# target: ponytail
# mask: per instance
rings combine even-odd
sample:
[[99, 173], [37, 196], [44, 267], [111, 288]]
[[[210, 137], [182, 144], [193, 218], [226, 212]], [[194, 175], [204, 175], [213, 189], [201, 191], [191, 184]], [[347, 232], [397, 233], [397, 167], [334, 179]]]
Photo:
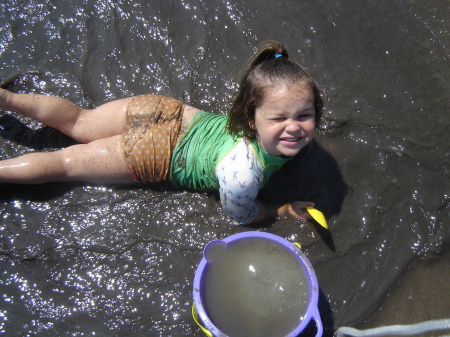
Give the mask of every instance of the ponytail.
[[248, 70], [252, 69], [259, 65], [262, 62], [276, 59], [280, 57], [284, 57], [285, 59], [289, 59], [287, 50], [285, 49], [283, 45], [275, 41], [264, 41], [261, 45], [255, 54], [250, 60], [250, 64], [249, 65]]

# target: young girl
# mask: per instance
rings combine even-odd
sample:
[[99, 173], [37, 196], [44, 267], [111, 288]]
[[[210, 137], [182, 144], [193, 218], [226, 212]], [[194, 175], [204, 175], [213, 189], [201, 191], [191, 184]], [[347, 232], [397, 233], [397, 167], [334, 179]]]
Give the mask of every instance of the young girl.
[[83, 110], [61, 98], [42, 95], [15, 94], [0, 88], [0, 109], [14, 111], [57, 129], [81, 143], [55, 152], [32, 153], [0, 162], [0, 182], [28, 184], [43, 183], [53, 181], [84, 181], [99, 184], [142, 183], [168, 181], [179, 186], [200, 190], [219, 191], [221, 203], [225, 212], [238, 224], [254, 224], [274, 215], [286, 213], [303, 218], [308, 217], [304, 209], [314, 203], [300, 201], [287, 205], [269, 205], [257, 200], [259, 190], [267, 184], [269, 177], [303, 148], [310, 143], [321, 118], [323, 102], [317, 85], [308, 72], [296, 63], [288, 59], [288, 53], [282, 45], [274, 41], [265, 42], [252, 59], [243, 74], [237, 95], [227, 116], [213, 114], [202, 111], [171, 98], [149, 94], [112, 101], [91, 110]]

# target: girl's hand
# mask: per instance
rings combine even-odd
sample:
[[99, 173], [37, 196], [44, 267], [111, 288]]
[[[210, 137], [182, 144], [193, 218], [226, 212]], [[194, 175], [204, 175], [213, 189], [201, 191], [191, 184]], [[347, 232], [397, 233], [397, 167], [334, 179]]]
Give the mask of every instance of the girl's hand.
[[290, 214], [291, 216], [296, 217], [300, 219], [312, 219], [312, 218], [305, 208], [308, 207], [314, 207], [314, 203], [312, 202], [295, 201], [295, 202], [281, 206], [278, 210], [278, 215]]

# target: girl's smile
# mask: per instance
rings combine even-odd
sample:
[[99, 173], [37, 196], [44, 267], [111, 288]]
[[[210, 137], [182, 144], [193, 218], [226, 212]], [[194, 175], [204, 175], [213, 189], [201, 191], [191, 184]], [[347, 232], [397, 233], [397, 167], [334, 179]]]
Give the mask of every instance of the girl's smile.
[[278, 156], [282, 155], [289, 156], [294, 156], [313, 139], [315, 128], [315, 120], [314, 97], [311, 88], [307, 85], [302, 84], [294, 87], [289, 87], [285, 85], [272, 89], [267, 92], [262, 104], [255, 111], [255, 119], [251, 126], [257, 133], [257, 138], [260, 145], [267, 153]]

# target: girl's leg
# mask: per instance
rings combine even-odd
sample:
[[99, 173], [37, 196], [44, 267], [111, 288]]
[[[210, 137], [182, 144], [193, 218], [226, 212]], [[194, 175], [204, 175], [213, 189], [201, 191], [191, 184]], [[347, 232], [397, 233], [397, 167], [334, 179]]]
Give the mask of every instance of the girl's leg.
[[82, 181], [100, 184], [122, 184], [135, 183], [125, 163], [122, 152], [121, 145], [121, 136], [118, 135], [94, 141], [88, 144], [75, 145], [59, 151], [49, 152], [32, 153], [19, 157], [0, 161], [0, 182], [8, 183], [31, 184], [42, 183], [56, 181]]
[[86, 110], [82, 109], [62, 98], [47, 95], [33, 94], [16, 94], [0, 88], [0, 110], [4, 110], [13, 111], [34, 119], [48, 126], [55, 128], [78, 141], [85, 143], [123, 133], [126, 122], [126, 110], [130, 98], [121, 99], [104, 104], [92, 110]]

